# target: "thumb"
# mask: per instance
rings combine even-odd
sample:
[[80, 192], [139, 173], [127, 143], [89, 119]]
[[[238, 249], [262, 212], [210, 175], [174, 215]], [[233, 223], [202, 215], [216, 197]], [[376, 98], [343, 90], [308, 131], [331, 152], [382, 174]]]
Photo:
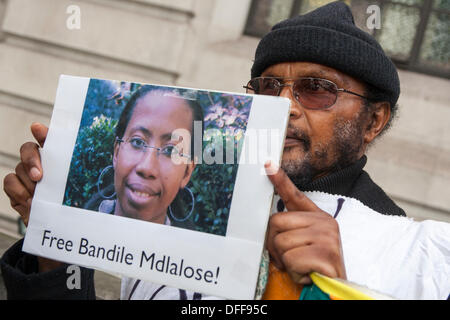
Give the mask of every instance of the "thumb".
[[284, 171], [284, 170], [275, 165], [273, 162], [269, 161], [265, 165], [266, 172], [270, 180], [274, 186], [276, 191], [283, 201], [288, 211], [315, 211], [320, 210], [304, 193], [297, 188]]
[[31, 130], [32, 134], [40, 146], [41, 147], [43, 147], [48, 133], [48, 127], [40, 123], [39, 123], [36, 122], [31, 125]]

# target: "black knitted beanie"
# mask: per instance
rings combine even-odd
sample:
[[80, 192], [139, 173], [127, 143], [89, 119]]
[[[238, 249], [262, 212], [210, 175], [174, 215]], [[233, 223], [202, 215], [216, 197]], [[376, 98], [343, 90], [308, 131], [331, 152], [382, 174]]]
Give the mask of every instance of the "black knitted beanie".
[[355, 26], [353, 16], [349, 7], [344, 2], [336, 1], [315, 10], [307, 14], [286, 20], [276, 24], [268, 34], [263, 37], [257, 48], [251, 74], [252, 78], [260, 76], [264, 70], [272, 65], [283, 62], [313, 62], [334, 68], [357, 79], [365, 82], [377, 88], [383, 92], [379, 100], [390, 102], [392, 108], [397, 102], [400, 92], [400, 85], [397, 71], [393, 63], [373, 37]]

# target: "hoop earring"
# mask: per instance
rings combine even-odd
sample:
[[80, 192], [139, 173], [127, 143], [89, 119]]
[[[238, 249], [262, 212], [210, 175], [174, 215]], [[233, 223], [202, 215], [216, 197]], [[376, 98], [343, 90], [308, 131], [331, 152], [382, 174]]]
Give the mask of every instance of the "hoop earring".
[[178, 222], [184, 222], [190, 218], [193, 212], [195, 204], [195, 199], [193, 194], [191, 190], [187, 187], [183, 188], [185, 189], [190, 193], [192, 200], [192, 207], [190, 211], [184, 218], [180, 219], [175, 217], [171, 208], [171, 205], [169, 205], [169, 214], [172, 219]]
[[101, 182], [103, 182], [103, 178], [106, 172], [111, 169], [113, 169], [114, 172], [114, 168], [111, 164], [110, 166], [105, 167], [100, 174], [100, 175], [97, 182], [97, 188], [98, 192], [103, 199], [111, 199], [115, 197], [116, 196], [116, 192], [114, 190], [114, 193], [112, 195], [108, 196], [104, 195], [100, 187]]

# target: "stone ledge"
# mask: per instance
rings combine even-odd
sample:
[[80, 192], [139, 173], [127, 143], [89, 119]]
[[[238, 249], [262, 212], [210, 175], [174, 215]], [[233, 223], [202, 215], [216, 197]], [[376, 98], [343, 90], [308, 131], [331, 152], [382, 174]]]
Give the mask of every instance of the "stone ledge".
[[[123, 10], [109, 6], [100, 5], [96, 2], [87, 2], [79, 3], [81, 14], [81, 26], [79, 30], [69, 30], [65, 23], [67, 18], [66, 7], [72, 3], [66, 0], [62, 1], [44, 0], [39, 1], [11, 0], [8, 4], [3, 24], [3, 32], [19, 37], [38, 40], [44, 42], [116, 59], [127, 59], [127, 61], [172, 72], [177, 72], [178, 60], [182, 57], [184, 41], [188, 30], [188, 21], [176, 22], [161, 18]], [[117, 2], [101, 1], [105, 3], [113, 4]]]
[[18, 47], [11, 44], [0, 43], [0, 81], [2, 84], [0, 91], [6, 95], [11, 96], [18, 96], [24, 99], [31, 100], [41, 104], [53, 105], [59, 77], [62, 74], [95, 78], [128, 81], [133, 81], [147, 83], [172, 83], [174, 80], [174, 76], [144, 69], [146, 74], [137, 73], [136, 69], [131, 67], [124, 70], [119, 70], [116, 68], [109, 68], [111, 62], [107, 61], [105, 65], [95, 65], [93, 61], [81, 62], [31, 50], [26, 48]]

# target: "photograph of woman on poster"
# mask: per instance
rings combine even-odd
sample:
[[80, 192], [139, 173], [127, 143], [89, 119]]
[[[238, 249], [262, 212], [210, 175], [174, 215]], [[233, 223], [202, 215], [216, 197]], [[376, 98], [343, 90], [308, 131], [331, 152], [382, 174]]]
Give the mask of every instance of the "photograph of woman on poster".
[[[112, 95], [106, 91], [110, 84], [103, 80], [91, 80], [79, 133], [72, 158], [63, 204], [124, 217], [225, 236], [238, 164], [196, 164], [194, 153], [194, 142], [199, 141], [202, 146], [205, 127], [221, 132], [235, 133], [227, 128], [227, 123], [236, 126], [240, 120], [247, 120], [251, 100], [242, 102], [238, 97], [220, 95], [215, 99], [224, 103], [215, 103], [214, 98], [204, 99], [194, 91], [186, 91], [161, 86], [126, 84], [121, 83]], [[180, 143], [180, 140], [172, 140], [172, 135], [177, 129], [189, 133], [191, 141]], [[173, 161], [173, 155], [183, 159], [180, 163]], [[237, 103], [238, 108], [233, 107], [233, 103]], [[111, 116], [105, 117], [105, 113]]]
[[[117, 200], [103, 200], [98, 207], [99, 211], [121, 216], [163, 224], [170, 224], [180, 222], [186, 222], [192, 211], [193, 205], [183, 214], [175, 211], [170, 205], [175, 199], [178, 193], [185, 192], [192, 194], [191, 190], [183, 191], [190, 179], [195, 166], [192, 153], [184, 154], [184, 150], [178, 150], [179, 141], [171, 141], [171, 135], [175, 130], [184, 129], [192, 133], [194, 121], [203, 122], [203, 112], [196, 101], [174, 96], [164, 96], [164, 90], [150, 87], [142, 87], [131, 99], [123, 111], [116, 128], [116, 136], [114, 147], [113, 166], [106, 167], [114, 171], [114, 193]], [[175, 164], [171, 157], [175, 153], [190, 160], [185, 163]], [[106, 190], [99, 189], [99, 195], [111, 199], [111, 195], [105, 196]], [[88, 208], [92, 208], [94, 202], [88, 204]]]

